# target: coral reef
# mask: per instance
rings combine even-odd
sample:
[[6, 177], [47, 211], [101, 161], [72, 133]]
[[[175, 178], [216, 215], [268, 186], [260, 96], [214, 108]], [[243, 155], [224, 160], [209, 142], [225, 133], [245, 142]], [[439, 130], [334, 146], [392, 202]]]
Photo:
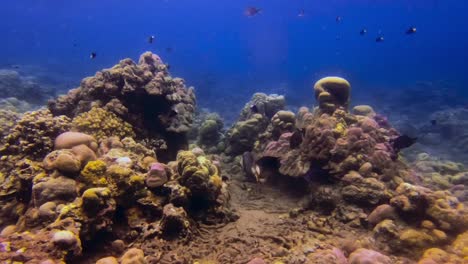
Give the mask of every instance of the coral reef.
[[225, 152], [230, 155], [235, 156], [241, 154], [246, 151], [250, 151], [253, 149], [255, 141], [257, 140], [260, 133], [264, 132], [273, 117], [279, 110], [283, 110], [285, 106], [285, 100], [283, 96], [275, 95], [268, 95], [260, 93], [256, 93], [248, 103], [243, 108], [237, 122], [226, 132], [226, 148]]
[[132, 126], [128, 123], [124, 121], [115, 114], [98, 107], [95, 107], [87, 112], [82, 113], [73, 118], [71, 126], [73, 130], [79, 131], [93, 136], [99, 140], [107, 137], [111, 137], [116, 136], [120, 138], [131, 137], [135, 137], [135, 133], [133, 131]]
[[30, 78], [25, 77], [20, 75], [17, 71], [0, 69], [0, 93], [4, 98], [9, 97], [14, 97], [18, 99], [37, 104], [46, 102], [46, 100], [54, 96], [55, 96], [55, 91], [52, 89], [44, 87], [40, 85], [36, 82]]
[[319, 104], [320, 109], [325, 112], [331, 113], [338, 108], [343, 107], [346, 111], [348, 107], [350, 99], [350, 91], [351, 87], [348, 81], [342, 78], [338, 77], [326, 77], [317, 81], [314, 85], [313, 90], [314, 88], [315, 97]]
[[18, 113], [23, 113], [25, 112], [34, 110], [34, 106], [25, 101], [19, 100], [17, 98], [13, 97], [9, 97], [9, 98], [0, 99], [0, 109], [7, 110]]
[[53, 139], [55, 138], [61, 133], [69, 130], [70, 126], [70, 119], [64, 116], [52, 116], [49, 110], [43, 109], [37, 111], [29, 112], [23, 115], [11, 129], [8, 135], [2, 140], [2, 144], [0, 147], [0, 154], [5, 155], [19, 155], [23, 157], [27, 157], [34, 160], [40, 160], [53, 149]]
[[[195, 96], [192, 88], [186, 88], [184, 81], [179, 78], [173, 78], [169, 75], [167, 67], [157, 55], [147, 52], [142, 54], [137, 64], [128, 58], [111, 68], [100, 71], [95, 76], [84, 79], [79, 87], [71, 90], [67, 94], [49, 102], [49, 109], [55, 115], [66, 115], [71, 118], [76, 118], [81, 114], [91, 111], [87, 114], [78, 118], [75, 123], [78, 129], [92, 129], [93, 122], [85, 121], [94, 115], [103, 117], [104, 110], [113, 113], [126, 123], [121, 122], [113, 117], [111, 121], [105, 120], [109, 130], [98, 136], [109, 136], [110, 130], [122, 124], [128, 123], [139, 136], [155, 142], [162, 139], [164, 147], [156, 147], [159, 157], [165, 161], [174, 159], [178, 150], [187, 145], [186, 134], [189, 130], [193, 120], [193, 114], [195, 110]], [[131, 129], [128, 125], [124, 127], [119, 127], [117, 136], [132, 135]], [[91, 110], [99, 106], [102, 110]], [[86, 132], [94, 134], [91, 130]]]
[[[137, 64], [128, 59], [83, 81], [79, 87], [49, 103], [49, 108], [18, 115], [2, 111], [6, 122], [0, 152], [0, 262], [66, 263], [278, 263], [465, 263], [467, 258], [468, 218], [466, 182], [468, 174], [462, 164], [436, 159], [422, 152], [409, 164], [400, 152], [414, 141], [401, 134], [369, 106], [356, 106], [350, 113], [350, 85], [346, 80], [336, 77], [322, 79], [313, 87], [320, 106], [313, 109], [302, 107], [296, 112], [286, 111], [284, 97], [276, 95], [255, 94], [242, 111], [237, 122], [223, 135], [223, 122], [217, 114], [199, 113], [195, 120], [195, 128], [189, 132], [194, 111], [195, 98], [191, 89], [187, 89], [181, 79], [170, 77], [166, 67], [155, 54], [144, 53]], [[187, 151], [189, 133], [194, 143]]]
[[0, 109], [0, 137], [2, 138], [9, 134], [9, 129], [13, 128], [20, 116], [18, 113], [8, 110], [6, 110]]
[[222, 118], [216, 113], [211, 113], [206, 111], [202, 111], [197, 113], [195, 117], [194, 123], [190, 132], [189, 133], [189, 139], [198, 146], [202, 148], [205, 152], [210, 153], [218, 153], [223, 152], [225, 147], [224, 142], [224, 122]]

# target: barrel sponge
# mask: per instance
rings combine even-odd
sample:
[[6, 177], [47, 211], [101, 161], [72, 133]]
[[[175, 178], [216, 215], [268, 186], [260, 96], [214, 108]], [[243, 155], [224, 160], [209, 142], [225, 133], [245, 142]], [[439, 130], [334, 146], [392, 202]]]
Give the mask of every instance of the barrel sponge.
[[350, 91], [351, 87], [348, 81], [340, 77], [326, 77], [319, 80], [315, 83], [314, 88], [315, 98], [318, 100], [320, 109], [326, 112], [332, 112], [339, 107], [343, 107], [347, 109], [349, 105], [350, 95]]

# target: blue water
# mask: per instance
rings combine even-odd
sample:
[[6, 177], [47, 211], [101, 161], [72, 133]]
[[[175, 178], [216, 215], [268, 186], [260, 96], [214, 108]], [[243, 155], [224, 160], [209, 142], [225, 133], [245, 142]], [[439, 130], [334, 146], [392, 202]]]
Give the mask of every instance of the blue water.
[[[440, 80], [451, 82], [455, 88], [463, 88], [468, 80], [468, 19], [468, 4], [461, 0], [335, 0], [331, 1], [281, 0], [262, 1], [194, 0], [82, 0], [78, 1], [48, 0], [3, 0], [0, 11], [0, 65], [37, 65], [65, 83], [59, 87], [72, 88], [83, 78], [103, 68], [110, 67], [123, 58], [129, 57], [136, 60], [142, 52], [150, 50], [160, 55], [164, 61], [170, 64], [172, 75], [185, 78], [188, 85], [195, 86], [199, 105], [226, 109], [226, 101], [235, 106], [242, 105], [255, 91], [285, 93], [290, 102], [300, 104], [313, 104], [311, 87], [316, 80], [326, 75], [339, 75], [348, 79], [353, 86], [355, 98], [380, 89], [389, 90], [403, 89], [419, 81], [435, 82]], [[249, 6], [262, 8], [262, 14], [250, 18], [243, 15], [244, 9]], [[410, 25], [418, 28], [415, 35], [403, 34]], [[146, 41], [152, 34], [157, 38], [152, 45]], [[376, 43], [375, 38], [380, 35], [384, 36], [385, 42]], [[358, 31], [366, 27], [369, 33], [362, 37]], [[89, 54], [95, 50], [97, 58], [90, 61]], [[305, 12], [305, 18], [296, 16], [302, 8]], [[336, 16], [342, 16], [342, 23], [335, 22]]]

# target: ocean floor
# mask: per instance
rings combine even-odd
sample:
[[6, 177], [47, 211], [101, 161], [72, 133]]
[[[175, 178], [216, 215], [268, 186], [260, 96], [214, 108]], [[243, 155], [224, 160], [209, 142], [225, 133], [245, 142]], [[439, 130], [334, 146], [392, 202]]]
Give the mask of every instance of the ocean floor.
[[[421, 264], [468, 263], [468, 170], [463, 163], [435, 155], [444, 149], [438, 140], [444, 139], [448, 146], [462, 154], [466, 148], [466, 109], [462, 107], [441, 110], [431, 115], [433, 122], [414, 124], [415, 135], [404, 133], [370, 105], [352, 105], [350, 83], [341, 77], [327, 77], [316, 81], [311, 97], [315, 98], [316, 108], [301, 107], [289, 112], [284, 95], [255, 93], [245, 105], [232, 125], [226, 127], [221, 115], [197, 108], [195, 90], [181, 78], [171, 76], [167, 66], [156, 54], [145, 52], [137, 62], [126, 59], [83, 80], [79, 86], [49, 101], [45, 107], [36, 108], [16, 98], [2, 100], [0, 155], [0, 259], [3, 263], [95, 263], [99, 264], [162, 263], [246, 263], [250, 264], [279, 263], [295, 264], [312, 263], [365, 264], [417, 263]], [[16, 74], [9, 73], [13, 80], [21, 80]], [[422, 134], [426, 135], [426, 141], [418, 141]]]

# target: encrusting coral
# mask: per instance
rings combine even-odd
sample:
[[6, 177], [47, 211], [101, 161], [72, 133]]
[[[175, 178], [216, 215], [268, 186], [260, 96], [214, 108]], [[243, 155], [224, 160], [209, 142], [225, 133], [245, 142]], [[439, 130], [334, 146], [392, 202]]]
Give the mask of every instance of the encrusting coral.
[[98, 140], [108, 137], [116, 136], [120, 138], [131, 137], [135, 137], [135, 133], [133, 131], [132, 126], [128, 123], [124, 121], [115, 114], [98, 107], [95, 107], [87, 112], [82, 113], [73, 118], [72, 123], [72, 129], [78, 131], [94, 136]]

